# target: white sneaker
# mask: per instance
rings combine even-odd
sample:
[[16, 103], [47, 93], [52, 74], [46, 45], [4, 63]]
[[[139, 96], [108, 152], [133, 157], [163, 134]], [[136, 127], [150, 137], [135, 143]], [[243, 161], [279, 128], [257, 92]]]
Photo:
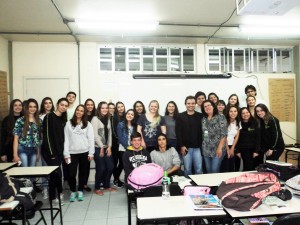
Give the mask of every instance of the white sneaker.
[[43, 188], [42, 195], [43, 193], [43, 199], [48, 199], [49, 197], [48, 192], [48, 188]]
[[[64, 194], [61, 193], [60, 195], [61, 205], [62, 207], [64, 204]], [[57, 198], [53, 200], [55, 205], [56, 203], [58, 206], [59, 202], [58, 198]]]

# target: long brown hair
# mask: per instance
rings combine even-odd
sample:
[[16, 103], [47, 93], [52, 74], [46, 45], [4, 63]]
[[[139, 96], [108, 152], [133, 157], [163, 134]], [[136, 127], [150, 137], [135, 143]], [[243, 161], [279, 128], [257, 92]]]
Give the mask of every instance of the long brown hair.
[[40, 122], [38, 107], [38, 103], [35, 99], [31, 98], [27, 100], [24, 109], [24, 122], [23, 133], [23, 137], [27, 138], [27, 134], [29, 127], [29, 105], [30, 103], [34, 103], [36, 106], [36, 111], [34, 115], [35, 122], [38, 128], [40, 128], [41, 123]]
[[83, 129], [87, 127], [88, 121], [87, 115], [87, 111], [86, 107], [82, 104], [79, 104], [76, 108], [74, 113], [73, 116], [70, 121], [72, 126], [75, 127], [76, 127], [77, 124], [78, 126], [76, 112], [79, 107], [82, 107], [84, 109], [84, 113], [81, 120], [82, 125], [81, 129]]

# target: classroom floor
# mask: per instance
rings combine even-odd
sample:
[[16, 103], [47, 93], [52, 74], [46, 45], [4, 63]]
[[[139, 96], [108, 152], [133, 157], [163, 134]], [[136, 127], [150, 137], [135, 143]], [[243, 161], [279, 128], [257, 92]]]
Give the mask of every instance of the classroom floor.
[[[63, 223], [66, 225], [124, 225], [128, 224], [127, 197], [125, 192], [125, 188], [118, 188], [118, 191], [114, 193], [105, 192], [104, 196], [98, 196], [90, 192], [91, 193], [85, 192], [85, 200], [81, 202], [76, 201], [71, 203], [69, 201], [69, 190], [63, 191], [65, 192], [64, 199], [65, 204], [62, 206], [63, 216]], [[132, 225], [136, 224], [136, 209], [132, 209]], [[33, 219], [29, 220], [32, 225], [41, 217], [38, 211]], [[47, 223], [50, 224], [50, 213], [44, 211]], [[48, 200], [42, 200], [44, 204], [43, 207], [49, 206]], [[58, 225], [60, 224], [59, 215], [55, 220], [55, 224]], [[42, 199], [41, 194], [39, 194], [38, 199]], [[21, 224], [20, 222], [17, 224]], [[42, 222], [39, 224], [43, 224]]]

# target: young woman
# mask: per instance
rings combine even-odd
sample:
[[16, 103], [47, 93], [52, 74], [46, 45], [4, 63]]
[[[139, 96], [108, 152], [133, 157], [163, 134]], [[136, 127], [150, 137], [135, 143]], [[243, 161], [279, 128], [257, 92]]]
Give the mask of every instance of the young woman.
[[165, 111], [165, 115], [164, 117], [166, 125], [166, 132], [168, 143], [170, 146], [175, 148], [175, 150], [177, 146], [177, 142], [175, 129], [176, 119], [179, 113], [178, 108], [175, 102], [174, 101], [170, 101], [167, 105]]
[[161, 166], [168, 174], [168, 176], [179, 175], [183, 175], [183, 171], [180, 171], [180, 166], [181, 162], [178, 154], [175, 148], [169, 146], [167, 140], [167, 136], [162, 133], [157, 136], [157, 146], [156, 150], [152, 151], [150, 154], [152, 162], [157, 164]]
[[278, 160], [284, 150], [285, 146], [280, 127], [280, 124], [278, 119], [272, 115], [266, 105], [262, 104], [258, 104], [255, 108], [255, 114], [257, 118], [259, 118], [262, 134], [261, 146], [262, 150], [265, 154], [267, 160]]
[[115, 104], [111, 102], [107, 104], [109, 105], [108, 106], [109, 113], [112, 117], [115, 113]]
[[[41, 103], [40, 110], [40, 114], [39, 116], [42, 121], [46, 115], [47, 114], [54, 111], [55, 110], [53, 102], [51, 98], [49, 97], [44, 97]], [[43, 197], [44, 199], [48, 199], [48, 180], [46, 178], [42, 178], [43, 193]], [[42, 155], [41, 158], [42, 167], [43, 166], [47, 166], [47, 164], [44, 159]]]
[[56, 197], [56, 190], [58, 190], [58, 194], [60, 194], [60, 199], [63, 200], [62, 187], [62, 172], [61, 167], [63, 159], [64, 139], [64, 127], [67, 120], [67, 110], [69, 103], [67, 98], [62, 98], [57, 101], [56, 109], [54, 112], [48, 113], [45, 117], [43, 121], [43, 140], [41, 150], [42, 155], [46, 162], [48, 166], [59, 166], [55, 173], [51, 173], [50, 178], [49, 188], [50, 200], [54, 200]]
[[139, 118], [141, 115], [146, 113], [145, 107], [143, 103], [144, 102], [138, 101], [136, 101], [133, 106], [134, 113], [135, 115], [135, 120], [134, 122], [136, 125]]
[[248, 171], [255, 170], [256, 166], [258, 166], [263, 160], [263, 153], [262, 155], [260, 150], [261, 138], [261, 131], [258, 123], [251, 114], [248, 108], [244, 107], [240, 109], [241, 125], [241, 127], [238, 141], [236, 146], [237, 152], [237, 156], [243, 159], [243, 169], [244, 171]]
[[114, 116], [117, 117], [117, 121], [120, 122], [124, 120], [125, 116], [125, 105], [121, 102], [120, 101], [116, 103], [116, 107], [115, 111]]
[[105, 102], [99, 102], [97, 109], [97, 116], [93, 117], [91, 122], [93, 127], [94, 132], [95, 146], [94, 160], [96, 165], [95, 184], [95, 194], [100, 196], [104, 194], [102, 190], [100, 190], [100, 184], [103, 180], [104, 191], [115, 192], [116, 190], [110, 186], [110, 179], [113, 172], [114, 166], [112, 155], [111, 147], [112, 143], [112, 132], [110, 119], [110, 115], [108, 112], [108, 104]]
[[121, 182], [119, 178], [121, 173], [123, 169], [123, 155], [127, 148], [131, 144], [130, 141], [130, 137], [132, 133], [136, 131], [136, 129], [133, 123], [134, 119], [134, 113], [133, 109], [128, 109], [125, 115], [125, 120], [121, 122], [118, 123], [117, 132], [119, 143], [119, 163], [117, 168], [115, 180], [116, 180], [116, 176], [118, 178], [116, 182], [122, 185], [125, 183]]
[[160, 133], [166, 133], [166, 127], [164, 118], [160, 116], [158, 111], [159, 109], [159, 104], [157, 100], [151, 100], [149, 104], [149, 112], [140, 116], [138, 122], [137, 131], [142, 134], [142, 146], [150, 152], [155, 149], [157, 136]]
[[239, 99], [237, 95], [238, 94], [231, 94], [228, 99], [228, 102], [227, 107], [234, 106], [236, 106], [239, 110]]
[[203, 139], [202, 146], [202, 151], [207, 171], [207, 173], [216, 173], [220, 172], [220, 168], [226, 149], [227, 124], [226, 119], [224, 115], [218, 113], [217, 106], [210, 100], [203, 101], [202, 108], [203, 117], [202, 124]]
[[[87, 111], [87, 118], [90, 123], [92, 119], [96, 114], [96, 109], [95, 102], [90, 98], [89, 98], [85, 101], [84, 105]], [[87, 185], [88, 183], [89, 176], [90, 172], [90, 162], [88, 159], [87, 163], [86, 172], [86, 182], [85, 180], [83, 189], [88, 192], [91, 192], [91, 188]]]
[[4, 162], [12, 162], [13, 160], [13, 144], [14, 138], [13, 131], [15, 124], [16, 120], [23, 116], [23, 110], [22, 101], [18, 99], [11, 100], [9, 113], [3, 120], [1, 128], [1, 160]]
[[43, 99], [41, 103], [40, 110], [40, 114], [39, 116], [42, 121], [43, 121], [44, 118], [46, 114], [47, 114], [54, 111], [55, 110], [53, 102], [51, 98], [50, 97], [47, 97], [43, 98]]
[[246, 99], [247, 104], [247, 108], [248, 108], [250, 112], [253, 117], [255, 116], [255, 110], [256, 102], [256, 98], [253, 96], [248, 96]]
[[39, 146], [41, 134], [41, 121], [39, 117], [38, 108], [38, 102], [34, 99], [28, 99], [26, 105], [25, 104], [24, 116], [20, 118], [16, 121], [15, 126], [13, 130], [14, 138], [13, 148], [14, 152], [14, 157], [13, 161], [16, 162], [20, 161], [22, 162], [21, 166], [26, 167], [28, 166], [31, 167], [35, 166], [37, 160], [39, 160]]
[[[84, 105], [79, 105], [75, 108], [75, 112], [71, 120], [68, 121], [64, 129], [65, 138], [64, 147], [64, 157], [65, 161], [68, 165], [69, 173], [69, 177], [68, 182], [70, 187], [71, 193], [70, 198], [70, 202], [74, 202], [77, 196], [79, 201], [84, 201], [83, 191], [84, 185], [86, 181], [86, 173], [89, 162], [93, 159], [95, 149], [94, 142], [94, 137], [93, 128], [91, 124], [87, 119], [87, 111]], [[79, 170], [78, 183], [78, 191], [76, 194], [76, 185], [77, 169]]]
[[208, 99], [208, 100], [212, 101], [216, 106], [219, 100], [219, 98], [217, 94], [213, 92], [211, 92], [210, 94], [209, 92]]
[[235, 148], [238, 140], [239, 138], [240, 126], [239, 111], [238, 107], [233, 105], [234, 106], [229, 106], [228, 113], [226, 116], [227, 123], [228, 129], [226, 143], [226, 153], [222, 162], [222, 166], [221, 171], [224, 172], [232, 172], [239, 171], [240, 165], [240, 158], [236, 156]]
[[224, 101], [225, 100], [218, 100], [217, 105], [217, 107], [219, 114], [222, 114], [226, 115], [226, 105]]

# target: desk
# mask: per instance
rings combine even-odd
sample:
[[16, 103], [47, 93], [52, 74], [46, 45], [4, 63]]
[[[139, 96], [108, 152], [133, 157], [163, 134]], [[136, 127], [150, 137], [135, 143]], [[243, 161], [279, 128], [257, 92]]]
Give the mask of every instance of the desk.
[[230, 178], [238, 176], [245, 173], [249, 173], [258, 172], [256, 171], [247, 171], [243, 172], [235, 172], [217, 173], [205, 174], [189, 175], [190, 178], [198, 185], [204, 185], [212, 187], [220, 185], [222, 181], [226, 180]]
[[18, 163], [14, 162], [2, 162], [4, 163], [0, 163], [0, 172], [3, 172], [13, 167]]
[[224, 207], [224, 209], [232, 218], [237, 219], [252, 217], [263, 217], [279, 215], [286, 214], [299, 213], [300, 211], [300, 195], [299, 197], [294, 195], [292, 199], [287, 201], [287, 207], [283, 207], [277, 210], [278, 209], [272, 209], [264, 204], [261, 205], [257, 208], [250, 211], [248, 211], [242, 212], [231, 209]]
[[[11, 217], [16, 207], [21, 207], [22, 211], [22, 225], [26, 225], [26, 211], [23, 205], [19, 205], [19, 201], [15, 201], [17, 200], [7, 203], [3, 203], [0, 207], [0, 214], [2, 217], [1, 213], [5, 214], [4, 215], [4, 218], [0, 218], [0, 222], [1, 224], [3, 220], [9, 220], [9, 223], [11, 223], [11, 222], [14, 218]], [[6, 217], [7, 215], [8, 217], [8, 218]]]
[[292, 152], [298, 154], [298, 168], [300, 164], [299, 160], [300, 158], [300, 148], [290, 147], [286, 148], [285, 149], [285, 161], [286, 163], [288, 158], [287, 157], [289, 152]]
[[170, 196], [170, 198], [166, 200], [162, 199], [162, 197], [151, 197], [137, 198], [137, 224], [142, 224], [147, 221], [155, 221], [153, 220], [165, 221], [185, 219], [214, 218], [219, 218], [226, 217], [226, 213], [223, 209], [217, 210], [194, 210], [188, 201], [187, 196]]
[[[57, 166], [39, 166], [35, 167], [15, 167], [8, 170], [6, 172], [9, 176], [16, 177], [44, 177], [48, 179], [49, 178], [51, 173], [53, 172], [58, 168], [60, 168]], [[54, 217], [53, 214], [53, 209], [52, 202], [49, 197], [51, 216], [51, 223], [52, 225], [54, 224], [54, 220], [58, 212], [60, 213], [60, 224], [63, 225], [62, 212], [61, 207], [61, 203], [60, 196], [58, 193], [59, 204], [59, 208], [57, 208], [58, 211]], [[42, 209], [45, 210], [50, 210], [48, 209]]]

